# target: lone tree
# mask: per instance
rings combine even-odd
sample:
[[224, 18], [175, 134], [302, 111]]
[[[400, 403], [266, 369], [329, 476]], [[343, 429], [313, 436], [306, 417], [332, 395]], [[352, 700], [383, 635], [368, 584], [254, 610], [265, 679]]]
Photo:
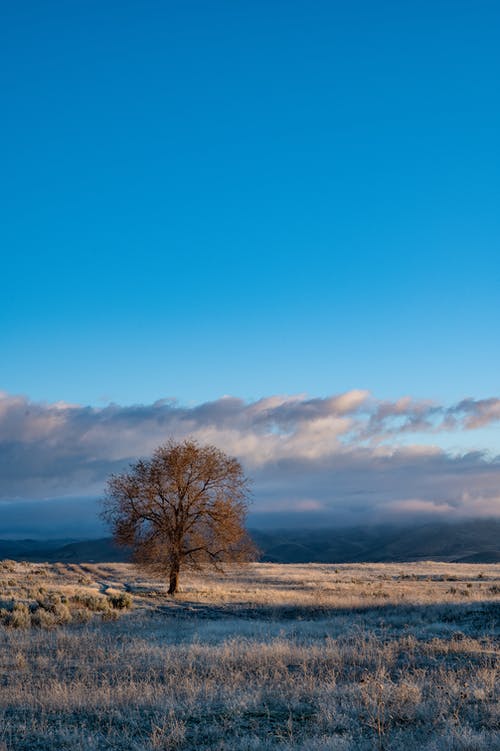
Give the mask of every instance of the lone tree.
[[111, 525], [115, 541], [119, 544], [132, 547], [134, 561], [157, 575], [169, 577], [169, 595], [177, 593], [180, 568], [201, 569], [210, 564], [220, 571], [223, 563], [248, 561], [255, 557], [255, 549], [244, 528], [248, 499], [248, 481], [238, 460], [227, 455], [213, 445], [202, 446], [192, 439], [177, 443], [171, 440], [155, 450], [151, 459], [137, 461], [128, 472], [111, 476], [107, 482], [103, 517]]

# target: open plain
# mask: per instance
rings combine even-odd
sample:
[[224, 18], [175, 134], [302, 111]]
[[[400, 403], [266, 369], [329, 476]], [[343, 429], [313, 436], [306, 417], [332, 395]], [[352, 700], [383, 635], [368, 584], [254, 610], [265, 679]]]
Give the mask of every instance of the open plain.
[[0, 561], [0, 748], [4, 751], [61, 751], [65, 749], [131, 751], [180, 749], [232, 751], [341, 751], [356, 750], [497, 751], [500, 747], [499, 626], [500, 604], [500, 565], [439, 563], [310, 565], [253, 564], [221, 575], [183, 575], [180, 595], [171, 599], [162, 583], [147, 577], [128, 564], [41, 564]]

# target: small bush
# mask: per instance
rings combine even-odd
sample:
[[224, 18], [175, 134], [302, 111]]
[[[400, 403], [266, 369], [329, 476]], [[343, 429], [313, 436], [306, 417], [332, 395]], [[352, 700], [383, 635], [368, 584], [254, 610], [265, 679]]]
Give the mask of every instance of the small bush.
[[31, 624], [31, 615], [28, 607], [22, 603], [15, 603], [11, 612], [7, 611], [4, 620], [5, 625], [15, 628], [28, 628]]
[[57, 624], [57, 618], [55, 614], [42, 608], [38, 608], [35, 612], [31, 614], [30, 625], [36, 627], [49, 629], [55, 627]]
[[14, 561], [9, 559], [5, 559], [5, 560], [0, 561], [0, 570], [11, 572], [15, 572], [17, 567], [16, 566], [16, 562]]
[[71, 602], [76, 603], [93, 612], [104, 612], [110, 608], [110, 599], [100, 594], [76, 594], [71, 597]]
[[127, 609], [131, 607], [133, 602], [131, 595], [127, 592], [117, 592], [108, 590], [107, 595], [112, 607], [119, 610], [123, 609]]
[[72, 611], [72, 616], [73, 622], [78, 623], [88, 623], [92, 619], [93, 615], [91, 611], [85, 608], [77, 608]]

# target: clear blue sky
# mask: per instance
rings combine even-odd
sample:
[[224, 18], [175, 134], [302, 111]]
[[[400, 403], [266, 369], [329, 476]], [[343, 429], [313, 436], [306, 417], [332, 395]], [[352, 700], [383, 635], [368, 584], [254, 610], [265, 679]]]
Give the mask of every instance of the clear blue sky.
[[497, 1], [343, 2], [243, 2], [93, 1], [49, 2], [3, 3], [0, 33], [1, 145], [1, 208], [0, 389], [34, 398], [96, 404], [150, 402], [167, 395], [194, 404], [229, 393], [248, 399], [274, 393], [330, 394], [356, 387], [370, 389], [380, 398], [405, 394], [448, 400], [498, 395], [500, 366], [500, 50], [500, 7]]

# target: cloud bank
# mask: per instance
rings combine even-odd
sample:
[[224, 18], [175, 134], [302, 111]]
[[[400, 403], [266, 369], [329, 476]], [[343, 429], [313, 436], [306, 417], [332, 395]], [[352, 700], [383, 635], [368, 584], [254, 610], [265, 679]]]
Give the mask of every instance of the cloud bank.
[[253, 482], [255, 512], [326, 514], [345, 523], [412, 517], [455, 518], [467, 516], [500, 516], [500, 457], [479, 450], [455, 455], [432, 444], [439, 433], [464, 434], [500, 421], [500, 399], [465, 399], [451, 406], [406, 397], [392, 401], [379, 401], [366, 391], [355, 390], [325, 398], [274, 395], [250, 403], [230, 396], [188, 408], [168, 399], [150, 405], [90, 407], [60, 403], [48, 404], [34, 402], [25, 397], [0, 394], [0, 500], [16, 500], [101, 494], [108, 474], [122, 470], [139, 456], [147, 456], [167, 438], [193, 437], [204, 443], [212, 443], [240, 459]]

